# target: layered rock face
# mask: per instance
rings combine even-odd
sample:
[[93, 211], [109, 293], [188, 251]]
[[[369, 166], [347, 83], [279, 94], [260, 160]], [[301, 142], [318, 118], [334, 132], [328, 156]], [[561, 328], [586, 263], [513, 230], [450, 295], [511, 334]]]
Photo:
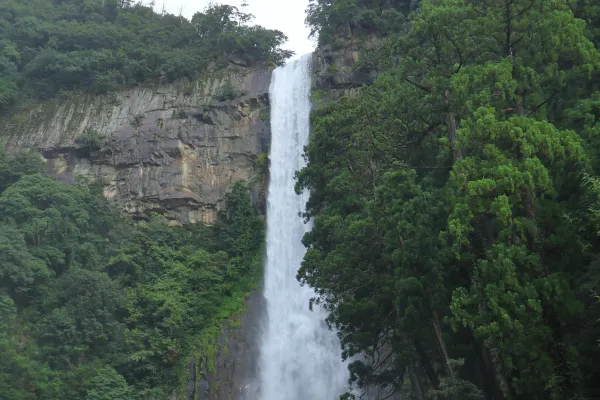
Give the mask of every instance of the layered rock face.
[[222, 198], [234, 182], [241, 180], [254, 181], [254, 159], [266, 150], [270, 140], [268, 91], [271, 73], [263, 69], [251, 69], [233, 65], [223, 71], [210, 74], [195, 82], [180, 82], [149, 87], [140, 87], [100, 96], [85, 95], [62, 101], [48, 101], [25, 107], [17, 113], [0, 118], [0, 141], [8, 151], [36, 148], [46, 158], [49, 172], [61, 181], [72, 182], [80, 175], [99, 180], [104, 187], [105, 196], [115, 201], [121, 208], [137, 217], [145, 217], [154, 212], [161, 213], [174, 223], [214, 222]]

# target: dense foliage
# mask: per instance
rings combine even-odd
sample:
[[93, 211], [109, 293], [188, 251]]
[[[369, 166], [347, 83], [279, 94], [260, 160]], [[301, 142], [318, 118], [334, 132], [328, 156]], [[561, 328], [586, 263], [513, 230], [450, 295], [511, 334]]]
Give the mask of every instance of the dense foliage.
[[319, 37], [319, 44], [328, 44], [340, 37], [358, 37], [369, 34], [375, 34], [383, 36], [401, 32], [405, 29], [408, 14], [417, 7], [418, 0], [310, 0], [307, 15], [306, 21], [311, 29], [311, 35]]
[[261, 273], [260, 256], [263, 238], [263, 221], [253, 210], [247, 188], [237, 183], [227, 198], [227, 210], [213, 227], [202, 226], [170, 227], [158, 216], [147, 222], [134, 225], [107, 203], [98, 187], [82, 180], [76, 186], [59, 183], [44, 175], [39, 156], [25, 153], [10, 158], [0, 151], [0, 398], [8, 400], [41, 399], [131, 400], [164, 399], [176, 389], [182, 389], [190, 356], [203, 357], [209, 363], [214, 350], [210, 346], [224, 319], [243, 309], [244, 299]]
[[404, 35], [388, 30], [379, 52], [358, 64], [370, 63], [381, 73], [373, 85], [318, 110], [313, 116], [313, 134], [306, 150], [309, 165], [298, 173], [298, 188], [312, 191], [305, 215], [314, 218], [314, 229], [303, 238], [308, 249], [297, 278], [317, 289], [315, 302], [331, 311], [329, 323], [339, 330], [345, 357], [366, 356], [350, 362], [351, 380], [362, 388], [377, 386], [410, 399], [598, 399], [600, 311], [595, 294], [600, 283], [598, 226], [600, 103], [600, 53], [597, 46], [600, 15], [595, 1], [545, 0], [423, 0], [410, 16], [405, 13], [411, 2], [327, 0], [313, 0], [308, 21], [326, 43], [337, 23], [363, 26], [364, 14], [383, 15], [382, 6], [391, 7], [411, 21]]
[[248, 63], [281, 64], [292, 52], [280, 49], [286, 38], [281, 32], [249, 25], [252, 16], [228, 5], [213, 4], [189, 19], [165, 13], [159, 15], [150, 7], [127, 0], [3, 0], [0, 4], [0, 110], [22, 99], [33, 98], [46, 98], [81, 90], [102, 93], [117, 88], [147, 82], [170, 81], [179, 78], [196, 78], [213, 62], [221, 66], [231, 55]]

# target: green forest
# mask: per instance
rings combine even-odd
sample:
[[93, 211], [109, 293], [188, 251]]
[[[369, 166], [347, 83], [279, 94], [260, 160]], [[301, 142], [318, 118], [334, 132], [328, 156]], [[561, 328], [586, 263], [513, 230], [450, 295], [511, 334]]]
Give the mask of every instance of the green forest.
[[56, 98], [63, 98], [82, 91], [97, 94], [120, 88], [149, 83], [169, 82], [181, 78], [194, 79], [200, 77], [212, 65], [216, 68], [226, 67], [229, 57], [233, 56], [248, 65], [279, 65], [293, 53], [280, 47], [288, 39], [280, 32], [250, 24], [252, 16], [232, 6], [212, 3], [203, 11], [197, 13], [190, 19], [166, 13], [157, 13], [153, 8], [131, 0], [1, 0], [0, 5], [0, 110], [28, 100]]
[[[0, 149], [0, 400], [54, 399], [117, 400], [164, 400], [185, 389], [190, 356], [203, 362], [202, 371], [215, 370], [212, 359], [223, 322], [243, 311], [245, 299], [262, 276], [263, 220], [251, 202], [249, 188], [242, 182], [235, 184], [224, 200], [224, 208], [214, 225], [171, 226], [161, 215], [151, 215], [144, 221], [132, 221], [104, 198], [100, 184], [80, 176], [74, 186], [58, 182], [48, 176], [39, 154], [32, 152], [9, 154]], [[282, 33], [251, 24], [252, 16], [232, 6], [212, 3], [189, 20], [128, 0], [1, 0], [0, 5], [0, 113], [29, 102], [61, 99], [80, 93], [98, 94], [142, 84], [154, 85], [179, 79], [198, 79], [207, 71], [227, 67], [231, 58], [248, 66], [272, 67], [280, 64], [293, 53], [280, 47], [287, 39]]]
[[[600, 398], [600, 91], [600, 3], [596, 0], [309, 0], [306, 21], [319, 45], [337, 50], [359, 46], [359, 61], [351, 68], [377, 77], [371, 86], [314, 94], [311, 141], [304, 151], [308, 165], [297, 173], [297, 192], [311, 191], [304, 216], [315, 223], [302, 242], [308, 249], [296, 278], [317, 292], [310, 306], [329, 310], [328, 325], [338, 332], [354, 388], [380, 387], [389, 399], [396, 394], [407, 400], [589, 400]], [[211, 355], [222, 321], [243, 311], [244, 298], [260, 278], [265, 223], [252, 204], [245, 183], [234, 184], [215, 225], [170, 226], [160, 214], [135, 223], [106, 200], [98, 183], [82, 178], [70, 186], [49, 177], [38, 153], [0, 154], [0, 400], [163, 400], [184, 387], [189, 357]], [[213, 4], [188, 20], [127, 0], [1, 0], [0, 5], [0, 112], [30, 101], [62, 98], [81, 92], [99, 94], [131, 86], [197, 78], [210, 69], [224, 67], [232, 56], [248, 65], [279, 66], [293, 53], [281, 48], [287, 38], [280, 32], [252, 25], [250, 15], [232, 6]], [[358, 395], [347, 393], [341, 398], [358, 400]]]
[[[384, 386], [386, 393], [403, 393], [403, 399], [466, 400], [542, 399], [573, 400], [600, 398], [600, 310], [598, 293], [600, 278], [600, 3], [594, 0], [311, 0], [307, 21], [321, 44], [343, 49], [348, 44], [363, 46], [355, 69], [378, 73], [374, 84], [347, 92], [336, 101], [322, 104], [312, 115], [312, 138], [305, 151], [309, 165], [297, 173], [297, 191], [311, 190], [305, 218], [314, 218], [314, 229], [303, 238], [308, 250], [297, 277], [317, 290], [312, 304], [330, 310], [329, 324], [338, 330], [354, 384], [360, 387]], [[378, 41], [377, 51], [369, 50], [374, 39]]]
[[190, 356], [207, 356], [206, 370], [211, 370], [210, 357], [223, 320], [243, 311], [244, 299], [262, 275], [263, 218], [257, 215], [251, 204], [248, 188], [242, 183], [235, 184], [225, 200], [226, 208], [214, 226], [194, 225], [170, 228], [160, 215], [136, 225], [105, 200], [98, 185], [81, 178], [75, 186], [60, 183], [48, 177], [38, 155], [32, 152], [9, 156], [0, 151], [0, 400], [46, 399], [125, 400], [162, 400], [185, 387]]

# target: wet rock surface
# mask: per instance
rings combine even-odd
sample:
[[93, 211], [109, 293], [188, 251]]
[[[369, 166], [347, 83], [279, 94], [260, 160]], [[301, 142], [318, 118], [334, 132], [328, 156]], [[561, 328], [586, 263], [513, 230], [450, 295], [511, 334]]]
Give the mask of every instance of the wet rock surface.
[[[186, 400], [258, 400], [258, 394], [256, 384], [259, 349], [259, 341], [261, 329], [260, 323], [263, 319], [265, 307], [265, 300], [262, 293], [262, 289], [257, 289], [247, 297], [244, 312], [232, 318], [225, 323], [222, 328], [216, 344], [214, 359], [208, 360], [202, 356], [197, 360], [191, 358], [189, 376], [186, 386]], [[208, 368], [209, 363], [213, 368]]]

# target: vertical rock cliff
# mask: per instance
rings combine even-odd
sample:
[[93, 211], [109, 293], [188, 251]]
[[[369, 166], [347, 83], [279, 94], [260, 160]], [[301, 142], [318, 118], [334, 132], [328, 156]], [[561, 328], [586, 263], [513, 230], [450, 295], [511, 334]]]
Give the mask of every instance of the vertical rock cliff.
[[245, 180], [252, 183], [255, 177], [254, 163], [258, 155], [266, 151], [270, 138], [268, 119], [269, 110], [268, 93], [270, 74], [268, 70], [230, 65], [227, 69], [208, 74], [198, 81], [138, 87], [124, 91], [98, 96], [84, 95], [65, 100], [47, 101], [24, 106], [19, 111], [0, 117], [0, 141], [8, 151], [38, 149], [47, 161], [49, 172], [62, 181], [73, 182], [79, 175], [99, 180], [104, 187], [105, 196], [115, 201], [122, 209], [136, 217], [145, 217], [154, 211], [163, 214], [174, 223], [214, 222], [221, 199], [234, 181]]

